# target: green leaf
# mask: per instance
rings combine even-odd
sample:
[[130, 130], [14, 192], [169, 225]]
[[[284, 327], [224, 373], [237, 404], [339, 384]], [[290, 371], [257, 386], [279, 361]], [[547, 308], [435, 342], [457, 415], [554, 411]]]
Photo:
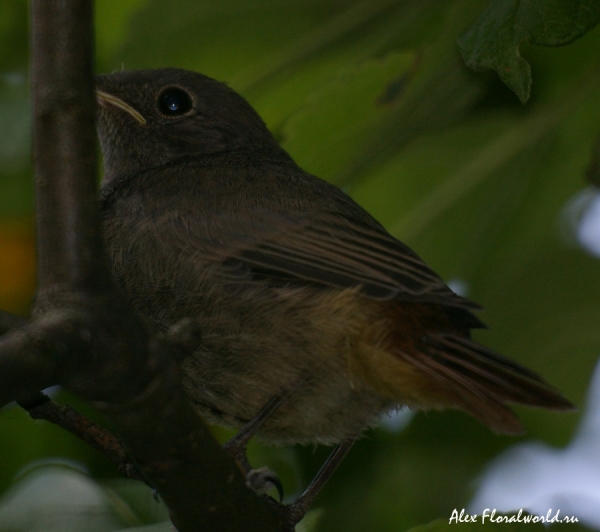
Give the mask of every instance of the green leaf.
[[[285, 123], [282, 133], [285, 148], [290, 151], [303, 166], [320, 176], [332, 176], [352, 160], [352, 154], [360, 151], [364, 144], [369, 131], [390, 110], [381, 101], [388, 87], [395, 83], [399, 83], [410, 74], [410, 69], [415, 60], [415, 53], [393, 53], [382, 58], [372, 59], [342, 70], [319, 90], [313, 94], [311, 100], [302, 111], [294, 115]], [[330, 120], [319, 120], [326, 115]]]
[[1, 172], [3, 174], [17, 171], [29, 165], [30, 159], [31, 138], [30, 131], [30, 109], [27, 80], [24, 75], [17, 72], [12, 72], [0, 76], [0, 158], [3, 162]]
[[96, 53], [98, 64], [102, 67], [114, 51], [123, 44], [127, 37], [130, 18], [145, 5], [146, 0], [122, 0], [118, 2], [111, 1], [95, 2], [96, 49]]
[[514, 91], [523, 103], [529, 99], [531, 87], [531, 67], [520, 55], [519, 46], [526, 42], [542, 46], [563, 46], [576, 40], [595, 26], [600, 20], [600, 3], [595, 0], [496, 0], [491, 2], [473, 26], [458, 41], [463, 58], [468, 66], [475, 70], [495, 69], [501, 79]]
[[28, 14], [27, 3], [20, 0], [3, 0], [0, 4], [0, 50], [2, 50], [2, 54], [0, 54], [0, 73], [7, 72], [16, 68], [21, 69], [24, 63], [27, 59], [28, 27]]

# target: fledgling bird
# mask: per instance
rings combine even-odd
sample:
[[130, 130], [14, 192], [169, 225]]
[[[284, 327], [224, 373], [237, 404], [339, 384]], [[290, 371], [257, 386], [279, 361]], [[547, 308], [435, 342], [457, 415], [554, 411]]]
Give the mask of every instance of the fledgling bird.
[[171, 68], [120, 72], [98, 77], [99, 131], [105, 167], [101, 193], [101, 212], [106, 250], [115, 280], [136, 310], [157, 329], [164, 330], [185, 318], [192, 318], [202, 333], [199, 347], [181, 362], [185, 388], [198, 412], [210, 421], [239, 428], [252, 419], [271, 398], [285, 392], [290, 396], [265, 420], [258, 433], [263, 439], [280, 444], [307, 443], [335, 444], [356, 436], [379, 419], [381, 414], [401, 404], [420, 409], [458, 408], [468, 412], [497, 433], [519, 433], [523, 428], [507, 402], [557, 409], [569, 409], [573, 406], [535, 373], [471, 340], [469, 330], [483, 325], [471, 311], [480, 307], [453, 292], [410, 248], [389, 234], [378, 222], [341, 190], [302, 170], [278, 144], [254, 109], [239, 95], [224, 84], [197, 73]]

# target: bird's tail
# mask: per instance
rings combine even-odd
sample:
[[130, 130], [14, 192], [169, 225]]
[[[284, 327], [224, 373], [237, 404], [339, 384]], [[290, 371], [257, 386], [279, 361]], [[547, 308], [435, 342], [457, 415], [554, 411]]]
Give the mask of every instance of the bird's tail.
[[512, 410], [506, 406], [507, 402], [558, 410], [571, 410], [575, 407], [559, 392], [542, 379], [538, 374], [467, 338], [458, 337], [448, 334], [434, 334], [427, 336], [424, 340], [428, 348], [428, 356], [413, 358], [411, 362], [417, 365], [451, 394], [458, 406], [478, 419], [494, 431], [500, 433], [519, 433], [523, 430], [520, 422]]
[[571, 410], [575, 407], [555, 389], [534, 372], [473, 341], [468, 337], [450, 333], [428, 333], [399, 337], [392, 343], [388, 341], [371, 342], [355, 352], [363, 352], [351, 362], [351, 373], [357, 373], [371, 388], [401, 404], [419, 408], [459, 408], [472, 415], [496, 433], [517, 434], [524, 431], [520, 421], [506, 403], [513, 403], [558, 410]]

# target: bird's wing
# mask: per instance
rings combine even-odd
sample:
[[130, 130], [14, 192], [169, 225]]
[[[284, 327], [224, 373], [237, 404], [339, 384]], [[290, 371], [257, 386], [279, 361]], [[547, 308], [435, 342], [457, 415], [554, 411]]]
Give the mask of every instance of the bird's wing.
[[380, 228], [339, 214], [321, 213], [312, 213], [308, 216], [289, 216], [264, 212], [255, 212], [253, 216], [245, 215], [247, 231], [242, 231], [243, 224], [238, 222], [236, 231], [229, 231], [230, 238], [225, 246], [218, 246], [220, 259], [231, 275], [264, 279], [274, 282], [294, 283], [299, 281], [343, 288], [359, 286], [366, 296], [375, 299], [432, 302], [459, 308], [469, 309], [480, 308], [476, 304], [455, 294], [411, 249]]

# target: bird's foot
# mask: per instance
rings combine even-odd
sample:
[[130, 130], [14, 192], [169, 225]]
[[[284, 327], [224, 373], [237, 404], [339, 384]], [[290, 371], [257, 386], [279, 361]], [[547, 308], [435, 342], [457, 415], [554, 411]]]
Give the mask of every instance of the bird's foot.
[[246, 485], [260, 495], [267, 495], [272, 489], [277, 489], [280, 503], [283, 500], [284, 494], [283, 486], [280, 480], [274, 472], [267, 467], [262, 467], [257, 469], [250, 469], [246, 474]]
[[250, 420], [237, 434], [223, 445], [223, 449], [236, 461], [246, 476], [246, 482], [248, 486], [259, 495], [265, 495], [274, 488], [277, 489], [280, 503], [284, 497], [283, 487], [281, 482], [275, 473], [266, 467], [254, 469], [250, 466], [246, 454], [246, 448], [249, 441], [256, 433], [267, 419], [274, 413], [289, 395], [286, 393], [282, 393], [271, 398], [255, 417]]

